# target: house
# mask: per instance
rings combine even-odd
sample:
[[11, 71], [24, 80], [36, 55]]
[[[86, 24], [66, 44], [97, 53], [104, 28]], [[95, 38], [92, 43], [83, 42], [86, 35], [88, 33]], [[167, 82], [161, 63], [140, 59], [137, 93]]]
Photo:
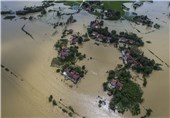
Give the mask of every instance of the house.
[[123, 84], [118, 81], [117, 83], [117, 87], [120, 89], [124, 88], [123, 87]]
[[96, 21], [92, 21], [90, 24], [90, 27], [96, 29], [102, 28], [101, 27], [100, 22], [98, 20], [94, 20]]
[[122, 55], [122, 58], [124, 63], [127, 64], [128, 62], [128, 56], [129, 54], [125, 52], [127, 51], [123, 50], [121, 51]]
[[107, 87], [111, 90], [116, 88], [121, 89], [123, 88], [123, 84], [117, 80], [116, 79], [112, 79], [108, 84]]
[[69, 79], [70, 80], [75, 84], [77, 83], [80, 78], [80, 74], [74, 70], [68, 69], [68, 68], [64, 70], [63, 74], [65, 77], [65, 79]]
[[126, 64], [139, 65], [142, 67], [143, 65], [138, 61], [137, 61], [132, 57], [129, 49], [125, 49], [121, 51], [122, 55], [123, 62]]
[[103, 42], [103, 38], [104, 36], [100, 34], [98, 34], [96, 38], [97, 41]]
[[75, 33], [74, 35], [72, 35], [70, 39], [71, 39], [70, 44], [72, 44], [73, 45], [74, 43], [75, 45], [78, 40], [79, 36], [78, 37]]
[[70, 50], [67, 48], [62, 48], [59, 52], [59, 57], [64, 60], [65, 59], [70, 55]]
[[91, 35], [95, 37], [97, 37], [98, 33], [96, 32], [92, 32], [92, 34]]
[[122, 43], [126, 43], [129, 39], [122, 37], [120, 39], [119, 37], [119, 41], [118, 39], [119, 43], [121, 42]]

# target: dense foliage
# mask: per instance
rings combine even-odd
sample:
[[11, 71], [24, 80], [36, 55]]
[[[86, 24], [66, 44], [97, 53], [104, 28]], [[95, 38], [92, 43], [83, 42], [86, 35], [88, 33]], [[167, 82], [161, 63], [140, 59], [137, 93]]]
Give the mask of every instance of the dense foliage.
[[[142, 98], [143, 92], [139, 85], [131, 80], [131, 76], [130, 72], [125, 69], [126, 68], [122, 68], [114, 71], [113, 70], [109, 71], [108, 80], [109, 81], [103, 84], [104, 90], [107, 90], [112, 92], [113, 93], [113, 97], [110, 102], [110, 108], [115, 111], [116, 110], [120, 113], [124, 113], [126, 111], [131, 110], [129, 111], [133, 114], [131, 115], [136, 115], [140, 114], [140, 102], [141, 104], [143, 100]], [[120, 89], [114, 89], [114, 93], [113, 90], [107, 89], [107, 84], [111, 79], [116, 78], [122, 83], [123, 83], [123, 87], [120, 91]]]
[[147, 75], [151, 74], [153, 70], [159, 70], [161, 69], [159, 64], [155, 63], [156, 62], [152, 59], [150, 59], [144, 56], [145, 55], [138, 50], [133, 48], [130, 49], [131, 55], [135, 60], [136, 58], [136, 62], [137, 61], [142, 65], [137, 64], [139, 65], [134, 65], [133, 64], [132, 69], [139, 73], [141, 73], [145, 75]]
[[134, 43], [133, 45], [142, 46], [144, 45], [144, 43], [141, 39], [140, 37], [139, 37], [134, 33], [120, 32], [120, 36], [119, 34], [120, 37], [124, 37], [135, 42]]

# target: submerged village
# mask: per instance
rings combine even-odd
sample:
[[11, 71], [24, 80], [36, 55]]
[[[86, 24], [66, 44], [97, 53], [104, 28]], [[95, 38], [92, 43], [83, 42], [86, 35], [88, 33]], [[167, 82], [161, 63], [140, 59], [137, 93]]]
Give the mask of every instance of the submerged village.
[[[56, 39], [56, 43], [54, 44], [54, 48], [56, 51], [56, 57], [53, 58], [51, 62], [51, 67], [56, 69], [56, 73], [62, 75], [62, 81], [70, 81], [71, 84], [69, 86], [71, 90], [75, 85], [79, 85], [80, 80], [83, 84], [83, 80], [86, 79], [86, 75], [88, 72], [88, 66], [84, 65], [80, 66], [78, 63], [84, 60], [94, 60], [94, 58], [90, 57], [86, 54], [82, 53], [79, 49], [82, 45], [87, 43], [91, 40], [94, 41], [94, 45], [102, 48], [106, 48], [101, 45], [113, 46], [112, 50], [118, 50], [121, 56], [122, 57], [115, 57], [122, 61], [122, 64], [117, 63], [117, 66], [110, 70], [102, 73], [107, 73], [107, 78], [105, 78], [105, 82], [101, 86], [103, 87], [103, 91], [110, 97], [109, 108], [113, 112], [117, 112], [123, 114], [128, 111], [134, 116], [140, 115], [141, 118], [146, 118], [152, 116], [152, 110], [149, 106], [145, 108], [145, 114], [141, 114], [141, 106], [144, 101], [143, 94], [143, 87], [147, 87], [147, 81], [153, 72], [159, 71], [163, 71], [162, 68], [162, 63], [165, 64], [169, 69], [169, 65], [165, 62], [153, 52], [148, 49], [149, 52], [159, 60], [162, 62], [161, 64], [157, 62], [153, 59], [147, 57], [142, 50], [146, 43], [149, 44], [153, 42], [148, 41], [144, 42], [143, 38], [132, 32], [128, 31], [117, 31], [116, 27], [112, 27], [108, 28], [105, 24], [106, 21], [126, 20], [131, 23], [145, 27], [149, 27], [154, 29], [153, 31], [161, 30], [161, 25], [153, 21], [146, 15], [141, 15], [134, 12], [129, 11], [129, 8], [123, 4], [127, 2], [131, 2], [133, 9], [137, 9], [141, 7], [145, 2], [151, 4], [155, 1], [150, 0], [148, 1], [84, 1], [43, 1], [41, 6], [25, 7], [21, 10], [15, 11], [1, 11], [1, 14], [4, 19], [14, 20], [16, 17], [20, 17], [20, 19], [29, 20], [31, 21], [37, 19], [33, 16], [26, 17], [27, 14], [40, 12], [40, 14], [36, 17], [42, 19], [46, 14], [54, 12], [55, 17], [62, 18], [63, 15], [69, 16], [68, 19], [60, 20], [61, 21], [49, 24], [55, 29], [62, 26], [62, 33], [60, 39]], [[88, 24], [81, 23], [87, 32], [83, 34], [79, 32], [75, 32], [75, 29], [68, 28], [69, 24], [74, 25], [77, 21], [73, 15], [79, 14], [81, 10], [85, 11], [97, 17]], [[65, 113], [70, 117], [85, 117], [79, 115], [71, 106], [63, 108], [60, 106], [61, 102], [56, 100], [53, 95], [49, 95], [48, 100], [50, 102], [55, 106], [58, 106]], [[65, 5], [70, 6], [70, 9], [74, 9], [76, 11], [71, 13], [66, 13], [61, 10], [63, 9], [59, 7], [58, 10], [49, 9], [48, 8], [57, 4], [62, 3]], [[34, 40], [34, 37], [29, 32], [25, 30], [25, 24], [21, 29], [27, 36]], [[106, 102], [103, 100], [99, 100], [98, 105], [99, 109], [105, 106]], [[135, 79], [140, 79], [142, 82], [142, 86], [137, 83]], [[141, 29], [136, 29], [137, 32], [142, 34]], [[138, 75], [138, 77], [134, 79], [134, 73]], [[59, 35], [55, 31], [53, 35]], [[144, 34], [153, 33], [151, 32], [147, 32]], [[0, 68], [5, 67], [2, 64]]]

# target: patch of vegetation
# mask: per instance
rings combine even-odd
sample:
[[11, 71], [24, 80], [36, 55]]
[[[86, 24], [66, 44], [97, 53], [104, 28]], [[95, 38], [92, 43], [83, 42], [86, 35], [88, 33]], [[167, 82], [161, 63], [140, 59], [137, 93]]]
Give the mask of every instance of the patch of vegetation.
[[[79, 52], [78, 50], [78, 46], [62, 47], [64, 45], [60, 42], [61, 41], [57, 42], [55, 46], [58, 50], [58, 57], [54, 59], [53, 58], [52, 64], [55, 65], [55, 64], [59, 66], [61, 66], [67, 64], [72, 64], [74, 65], [78, 60], [82, 60], [87, 57], [86, 56], [86, 55]], [[68, 52], [66, 52], [62, 50], [66, 50]], [[57, 73], [59, 71], [58, 69]]]
[[[143, 92], [139, 85], [131, 80], [131, 75], [129, 71], [128, 72], [125, 68], [121, 68], [117, 70], [112, 71], [114, 70], [109, 71], [108, 79], [107, 83], [104, 83], [104, 89], [110, 91], [114, 96], [111, 100], [109, 106], [113, 111], [117, 110], [118, 112], [123, 114], [124, 112], [129, 110], [132, 114], [132, 115], [136, 115], [140, 114], [140, 104], [141, 104], [143, 100], [142, 98]], [[123, 88], [121, 89], [117, 89], [111, 90], [106, 87], [110, 80], [110, 78], [114, 79], [115, 78], [123, 84]]]
[[124, 12], [122, 7], [123, 3], [126, 3], [128, 1], [103, 1], [101, 2], [105, 4], [103, 5], [104, 9], [108, 10], [112, 10], [119, 11], [121, 15], [124, 15]]
[[142, 118], [146, 118], [150, 116], [153, 111], [149, 108], [150, 109], [144, 109], [146, 110], [146, 114], [143, 116], [140, 117]]
[[82, 69], [85, 70], [85, 65], [84, 66], [83, 64]]
[[4, 70], [8, 72], [10, 70], [8, 68], [4, 68], [6, 69]]
[[53, 106], [56, 106], [57, 104], [56, 100], [53, 100], [52, 102]]
[[97, 16], [100, 16], [105, 15], [103, 13], [99, 12], [97, 12], [96, 13], [95, 9], [100, 9], [105, 10], [112, 11], [112, 13], [115, 13], [113, 17], [112, 15], [112, 17], [108, 15], [109, 16], [107, 16], [109, 20], [116, 20], [120, 18], [120, 17], [124, 15], [125, 11], [124, 13], [123, 7], [123, 3], [128, 2], [126, 1], [101, 1], [101, 3], [96, 3], [92, 4], [91, 1], [89, 2], [90, 1], [84, 3], [86, 7], [88, 6], [92, 8], [92, 10], [93, 8], [95, 12], [90, 12], [88, 12]]
[[144, 42], [143, 42], [141, 37], [139, 37], [134, 33], [120, 32], [119, 37], [123, 37], [127, 39], [131, 40], [134, 42], [131, 44], [139, 46], [144, 46]]
[[6, 66], [2, 65], [0, 66], [3, 68]]
[[70, 111], [68, 114], [71, 118], [73, 115]]
[[48, 99], [50, 103], [51, 101], [52, 103], [53, 96], [51, 94]]
[[75, 112], [72, 106], [67, 107], [74, 113]]
[[68, 113], [68, 111], [67, 110], [63, 108], [62, 110], [64, 113]]
[[79, 5], [83, 2], [81, 1], [59, 1], [65, 4], [63, 5], [67, 5], [71, 6], [75, 5]]
[[107, 91], [107, 86], [108, 82], [104, 82], [103, 85], [103, 90], [106, 91]]
[[150, 44], [152, 42], [150, 41], [146, 41], [146, 43]]
[[156, 63], [155, 62], [153, 59], [150, 59], [144, 56], [143, 52], [139, 51], [138, 49], [132, 48], [130, 49], [131, 55], [136, 61], [136, 62], [140, 63], [138, 64], [132, 65], [132, 69], [136, 71], [138, 73], [142, 73], [142, 74], [147, 76], [148, 75], [152, 73], [152, 71], [158, 69], [156, 68], [160, 68], [158, 64]]
[[15, 18], [17, 16], [5, 16], [4, 19], [10, 19], [11, 20]]
[[[87, 28], [87, 31], [89, 35], [91, 38], [97, 40], [95, 41], [99, 41], [98, 38], [99, 40], [100, 38], [100, 42], [107, 43], [114, 43], [118, 45], [119, 43], [123, 43], [127, 45], [131, 45], [135, 46], [133, 45], [140, 47], [138, 46], [143, 46], [144, 44], [144, 43], [141, 37], [139, 37], [134, 33], [120, 32], [118, 35], [117, 32], [114, 30], [113, 30], [110, 32], [109, 33], [108, 27], [104, 27], [103, 29], [102, 25], [105, 23], [103, 21], [95, 20], [96, 21], [91, 21], [90, 26], [90, 28]], [[99, 27], [97, 28], [94, 27]]]
[[145, 88], [147, 84], [147, 81], [145, 77], [144, 76], [143, 85]]
[[78, 39], [78, 44], [82, 44], [83, 40], [82, 36], [81, 38], [80, 36]]
[[85, 39], [82, 41], [86, 42], [91, 40], [88, 38], [83, 38]]
[[67, 46], [68, 42], [68, 39], [60, 39], [59, 42], [58, 40], [54, 46], [56, 50], [60, 49], [64, 46]]
[[60, 71], [60, 69], [57, 69], [56, 72], [59, 73]]

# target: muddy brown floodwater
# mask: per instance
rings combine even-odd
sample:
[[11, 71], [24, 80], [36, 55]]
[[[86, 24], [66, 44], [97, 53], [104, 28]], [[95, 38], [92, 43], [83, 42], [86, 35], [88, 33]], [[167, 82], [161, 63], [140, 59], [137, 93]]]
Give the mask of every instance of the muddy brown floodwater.
[[[118, 58], [121, 56], [117, 49], [115, 49], [113, 45], [105, 45], [101, 44], [98, 46], [94, 44], [94, 40], [85, 43], [79, 48], [80, 52], [85, 53], [87, 58], [77, 64], [81, 65], [86, 65], [88, 72], [84, 79], [79, 83], [71, 88], [67, 85], [72, 85], [72, 82], [63, 82], [63, 76], [56, 73], [56, 68], [50, 67], [52, 59], [57, 56], [57, 52], [54, 48], [55, 42], [60, 39], [63, 27], [58, 27], [55, 29], [48, 24], [57, 21], [62, 21], [58, 17], [53, 17], [54, 13], [50, 13], [46, 16], [32, 21], [20, 19], [18, 16], [13, 20], [4, 20], [2, 15], [1, 21], [2, 43], [1, 48], [2, 64], [11, 71], [7, 71], [1, 67], [1, 83], [2, 97], [1, 95], [2, 103], [2, 118], [14, 118], [12, 117], [20, 118], [62, 118], [69, 117], [68, 115], [63, 113], [59, 108], [53, 106], [48, 102], [48, 98], [51, 93], [58, 102], [62, 98], [62, 103], [67, 106], [72, 106], [76, 112], [81, 115], [76, 117], [84, 116], [90, 118], [132, 117], [128, 111], [125, 115], [118, 114], [108, 109], [108, 105], [110, 98], [107, 94], [103, 92], [102, 84], [106, 81], [107, 74], [106, 71], [115, 68], [117, 64], [121, 64], [123, 62]], [[151, 108], [153, 111], [151, 116], [159, 118], [169, 118], [169, 68], [147, 50], [150, 49], [165, 62], [169, 65], [169, 29], [168, 6], [167, 2], [159, 2], [149, 3], [145, 2], [144, 5], [136, 10], [137, 13], [146, 15], [161, 26], [160, 30], [153, 29], [149, 29], [144, 26], [136, 25], [125, 20], [121, 21], [105, 21], [104, 25], [111, 29], [117, 30], [117, 32], [122, 31], [126, 31], [133, 32], [142, 37], [144, 41], [150, 41], [153, 43], [149, 44], [145, 43], [145, 45], [142, 49], [147, 57], [154, 59], [157, 63], [161, 63], [163, 70], [161, 71], [154, 71], [148, 79], [148, 83], [146, 88], [143, 88], [144, 92], [144, 103], [141, 105], [147, 108]], [[68, 28], [72, 28], [76, 32], [80, 32], [80, 34], [84, 34], [86, 30], [83, 25], [87, 26], [91, 21], [95, 19], [95, 16], [91, 15], [84, 11], [81, 12], [73, 17], [78, 21], [68, 26]], [[21, 9], [25, 5], [22, 1], [22, 5], [15, 2], [11, 4], [9, 1], [2, 3], [3, 8], [9, 9], [12, 6], [15, 11], [18, 4]], [[47, 9], [58, 9], [59, 6], [68, 13], [75, 11], [67, 8], [69, 7], [62, 4], [57, 4]], [[105, 106], [101, 108], [98, 107], [98, 96], [100, 96], [107, 101]], [[25, 25], [24, 29], [34, 37], [34, 41], [20, 29]], [[141, 32], [148, 32], [154, 30], [154, 32], [146, 34], [139, 33], [136, 29], [140, 29]], [[145, 111], [141, 107], [141, 115], [144, 115]], [[127, 5], [133, 11], [129, 2]], [[69, 17], [67, 16], [63, 16], [63, 20]], [[37, 13], [35, 14], [30, 14], [36, 17]], [[88, 60], [89, 57], [92, 57], [92, 60]], [[7, 7], [3, 7], [5, 3]], [[142, 83], [139, 79], [138, 83]], [[54, 31], [57, 34], [53, 35]], [[27, 15], [28, 18], [31, 15]]]

